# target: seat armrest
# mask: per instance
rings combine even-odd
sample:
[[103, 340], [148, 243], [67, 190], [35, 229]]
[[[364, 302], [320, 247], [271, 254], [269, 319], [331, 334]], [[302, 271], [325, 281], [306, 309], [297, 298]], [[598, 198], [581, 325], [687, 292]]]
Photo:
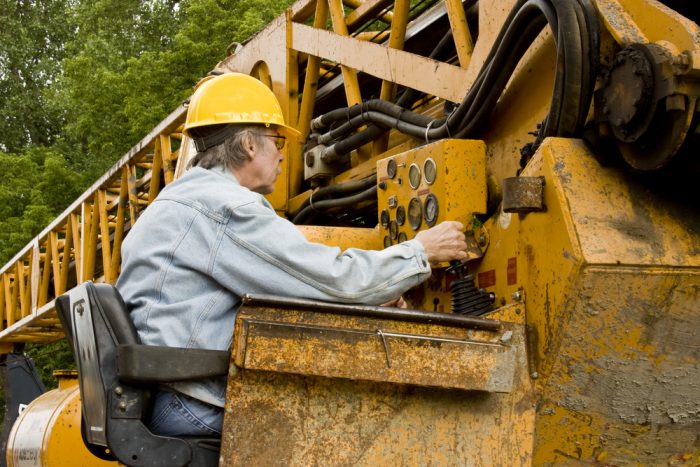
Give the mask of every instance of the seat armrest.
[[118, 346], [117, 366], [120, 380], [136, 383], [160, 383], [189, 381], [220, 376], [226, 376], [228, 372], [230, 352], [204, 349], [194, 349], [144, 345], [140, 344], [126, 344]]

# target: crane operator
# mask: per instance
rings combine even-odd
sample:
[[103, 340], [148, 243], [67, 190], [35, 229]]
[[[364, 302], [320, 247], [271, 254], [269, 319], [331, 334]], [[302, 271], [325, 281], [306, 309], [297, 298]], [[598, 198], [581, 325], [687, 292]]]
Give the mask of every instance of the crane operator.
[[[278, 215], [263, 195], [271, 193], [279, 173], [286, 141], [299, 136], [299, 132], [285, 124], [279, 102], [268, 87], [246, 74], [226, 73], [201, 82], [190, 100], [184, 132], [193, 140], [198, 151], [185, 175], [164, 188], [132, 227], [122, 246], [122, 269], [117, 284], [144, 345], [230, 350], [235, 314], [245, 293], [263, 293], [347, 303], [384, 304], [431, 276], [431, 263], [466, 258], [463, 224], [447, 221], [417, 234], [414, 239], [377, 251], [337, 248], [309, 242], [292, 223]], [[156, 394], [149, 428], [156, 434], [173, 436], [221, 434], [226, 383], [225, 377], [163, 386]]]

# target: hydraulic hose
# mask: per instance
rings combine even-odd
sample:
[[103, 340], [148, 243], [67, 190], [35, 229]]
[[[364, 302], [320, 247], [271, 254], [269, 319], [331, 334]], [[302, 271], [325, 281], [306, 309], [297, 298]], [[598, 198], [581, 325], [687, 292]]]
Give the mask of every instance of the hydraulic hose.
[[[342, 139], [329, 148], [329, 153], [340, 155], [344, 155], [373, 141], [386, 132], [389, 127], [384, 126], [376, 123], [372, 123], [365, 129], [357, 133], [352, 134]], [[400, 96], [397, 100], [395, 105], [403, 109], [408, 109], [417, 100], [422, 96], [421, 92], [411, 88], [407, 88]], [[436, 59], [445, 54], [448, 48], [453, 45], [453, 40], [452, 31], [448, 30], [443, 36], [436, 46], [429, 55], [429, 58]], [[342, 120], [344, 116], [342, 110], [336, 114], [330, 112], [326, 114], [318, 121], [317, 125], [329, 125], [338, 120], [334, 120], [339, 116]], [[418, 122], [423, 126], [427, 125], [430, 120], [429, 118], [424, 122]], [[403, 112], [399, 112], [400, 119]], [[349, 131], [355, 130], [353, 126]]]
[[[551, 27], [557, 48], [557, 59], [554, 89], [549, 112], [537, 136], [536, 145], [546, 136], [572, 136], [581, 133], [590, 106], [595, 78], [599, 45], [599, 28], [595, 12], [589, 0], [519, 0], [510, 13], [473, 85], [460, 104], [447, 118], [433, 120], [397, 105], [374, 100], [345, 109], [338, 109], [315, 119], [314, 128], [320, 129], [339, 122], [343, 123], [320, 137], [322, 145], [341, 139], [326, 150], [330, 153], [343, 154], [370, 141], [389, 127], [427, 142], [448, 137], [466, 138], [476, 136], [484, 127], [519, 61], [546, 25]], [[364, 132], [348, 136], [355, 128], [371, 124]]]
[[365, 190], [350, 196], [342, 198], [324, 200], [313, 203], [303, 209], [293, 218], [292, 222], [298, 225], [305, 224], [314, 213], [318, 211], [324, 211], [332, 208], [352, 206], [362, 201], [376, 198], [377, 186], [373, 184], [373, 186]]
[[355, 194], [355, 193], [366, 190], [376, 184], [377, 179], [376, 174], [362, 179], [322, 187], [317, 190], [306, 200], [302, 204], [298, 210], [291, 215], [295, 216], [298, 214], [312, 203], [315, 205], [320, 201], [335, 197], [339, 195], [347, 195], [351, 193]]

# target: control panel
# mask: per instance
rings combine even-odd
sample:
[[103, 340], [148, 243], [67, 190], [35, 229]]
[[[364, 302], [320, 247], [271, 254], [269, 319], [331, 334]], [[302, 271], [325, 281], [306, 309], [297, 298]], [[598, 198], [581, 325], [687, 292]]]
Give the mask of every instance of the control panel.
[[482, 140], [445, 139], [380, 160], [377, 164], [378, 204], [379, 223], [381, 228], [385, 247], [413, 238], [421, 230], [429, 228], [445, 220], [461, 221], [468, 230], [474, 214], [482, 214], [486, 212], [487, 195], [486, 180], [486, 146]]

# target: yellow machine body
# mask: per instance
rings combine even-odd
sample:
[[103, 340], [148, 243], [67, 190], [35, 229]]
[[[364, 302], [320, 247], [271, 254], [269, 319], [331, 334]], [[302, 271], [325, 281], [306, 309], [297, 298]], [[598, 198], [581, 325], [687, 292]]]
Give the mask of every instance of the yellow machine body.
[[6, 457], [7, 467], [69, 466], [84, 467], [114, 466], [118, 463], [101, 460], [90, 453], [83, 442], [80, 429], [81, 424], [80, 395], [76, 373], [59, 376], [59, 387], [40, 396], [32, 402], [22, 411], [14, 425], [9, 437]]
[[[555, 42], [548, 27], [537, 37], [518, 64], [483, 131], [473, 139], [445, 138], [430, 142], [392, 130], [382, 138], [358, 148], [334, 174], [305, 148], [316, 114], [356, 104], [377, 95], [390, 101], [401, 87], [419, 90], [424, 96], [412, 109], [433, 119], [449, 115], [449, 104], [459, 103], [472, 86], [516, 0], [467, 2], [444, 0], [412, 19], [409, 1], [299, 0], [213, 71], [252, 74], [271, 89], [280, 102], [285, 122], [302, 132], [298, 141], [290, 140], [275, 191], [267, 197], [280, 215], [292, 218], [325, 186], [377, 178], [376, 215], [362, 225], [347, 226], [346, 219], [366, 212], [366, 204], [334, 211], [337, 222], [298, 227], [310, 240], [345, 248], [379, 249], [415, 237], [417, 232], [443, 220], [458, 220], [466, 226], [469, 270], [477, 287], [494, 296], [493, 311], [482, 317], [498, 324], [497, 329], [458, 329], [451, 325], [360, 317], [350, 309], [312, 313], [302, 304], [245, 305], [238, 316], [233, 341], [220, 465], [679, 465], [700, 466], [700, 220], [697, 199], [675, 195], [668, 182], [658, 187], [653, 177], [640, 174], [646, 153], [627, 141], [618, 143], [619, 160], [604, 160], [607, 150], [574, 138], [548, 137], [521, 163], [521, 153], [549, 112], [558, 62]], [[176, 110], [0, 272], [0, 302], [4, 307], [0, 344], [55, 339], [61, 335], [51, 300], [85, 280], [114, 283], [119, 273], [121, 240], [161, 187], [181, 175], [195, 151], [181, 132], [185, 113]], [[697, 141], [697, 99], [700, 94], [700, 27], [656, 0], [590, 0], [600, 27], [599, 67], [609, 70], [619, 60], [628, 76], [611, 86], [600, 72], [594, 90], [642, 107], [642, 99], [635, 96], [633, 61], [626, 64], [622, 49], [653, 46], [676, 88], [658, 104], [665, 117], [649, 129], [671, 152]], [[77, 389], [71, 389], [71, 401], [53, 391], [27, 408], [14, 429], [8, 459], [39, 458], [53, 449], [52, 439], [67, 426], [56, 414], [66, 406], [77, 417]], [[409, 308], [451, 314], [453, 277], [446, 264], [435, 264], [430, 280], [406, 293]], [[442, 14], [452, 32], [456, 55], [443, 62], [404, 49], [411, 35]], [[588, 117], [603, 137], [615, 131], [615, 119], [597, 121], [604, 99], [593, 100]], [[57, 463], [67, 465], [93, 462], [84, 448], [59, 448], [70, 455]], [[514, 194], [539, 206], [507, 209], [504, 200]], [[390, 26], [386, 32], [362, 29], [376, 19]], [[71, 438], [80, 445], [79, 421], [70, 421]]]

